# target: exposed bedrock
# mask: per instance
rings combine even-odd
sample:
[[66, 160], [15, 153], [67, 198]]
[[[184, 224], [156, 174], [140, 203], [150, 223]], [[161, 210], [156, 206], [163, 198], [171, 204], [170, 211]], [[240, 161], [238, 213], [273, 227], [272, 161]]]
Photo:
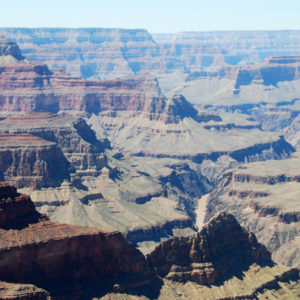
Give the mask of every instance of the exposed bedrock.
[[[10, 184], [0, 183], [0, 196], [1, 216], [6, 214], [6, 220], [1, 217], [0, 232], [0, 288], [0, 299], [48, 299], [50, 295], [55, 299], [115, 299], [134, 298], [139, 295], [146, 299], [166, 299], [165, 294], [184, 292], [183, 284], [191, 286], [188, 299], [198, 299], [201, 294], [205, 300], [208, 283], [212, 300], [233, 295], [243, 298], [252, 298], [259, 293], [264, 293], [266, 289], [272, 291], [280, 286], [280, 294], [296, 295], [294, 289], [298, 287], [299, 275], [297, 269], [288, 269], [274, 264], [270, 259], [270, 254], [265, 247], [258, 243], [254, 235], [241, 228], [231, 214], [222, 213], [214, 218], [196, 234], [185, 238], [173, 238], [162, 243], [146, 258], [128, 242], [124, 238], [119, 232], [103, 230], [90, 227], [81, 227], [50, 222], [47, 217], [36, 212], [33, 204], [28, 196], [19, 193]], [[236, 290], [232, 292], [232, 283]], [[200, 293], [194, 295], [198, 288]], [[34, 284], [46, 289], [37, 288]], [[156, 274], [162, 276], [159, 280]], [[120, 294], [123, 290], [127, 294]], [[226, 287], [228, 282], [231, 288]]]
[[1, 35], [0, 36], [0, 56], [11, 56], [17, 60], [23, 60], [24, 58], [21, 53], [21, 51], [16, 43], [13, 42], [7, 39], [5, 36]]
[[49, 300], [50, 296], [50, 295], [47, 291], [37, 287], [31, 284], [25, 284], [9, 283], [1, 281], [0, 284], [0, 298], [4, 300]]
[[299, 159], [297, 156], [285, 160], [277, 161], [272, 160], [264, 162], [258, 162], [247, 164], [235, 170], [227, 171], [224, 175], [222, 180], [212, 192], [208, 196], [205, 215], [206, 220], [224, 210], [230, 210], [242, 225], [255, 234], [260, 242], [264, 243], [272, 254], [273, 259], [278, 263], [289, 266], [299, 266], [300, 260], [299, 252], [300, 230], [299, 222], [300, 216], [298, 201], [299, 197], [299, 184], [300, 180]]
[[32, 283], [51, 290], [57, 285], [73, 283], [82, 280], [95, 279], [106, 283], [108, 287], [116, 283], [123, 285], [131, 286], [148, 283], [154, 280], [154, 276], [149, 267], [143, 255], [124, 239], [121, 233], [113, 231], [105, 231], [100, 229], [60, 224], [48, 221], [46, 217], [36, 212], [33, 204], [28, 196], [16, 193], [16, 189], [6, 184], [0, 184], [0, 190], [1, 214], [7, 217], [1, 219], [1, 225], [0, 234], [1, 238], [0, 253], [0, 280], [18, 283]]
[[69, 162], [72, 172], [79, 172], [90, 171], [99, 172], [103, 167], [107, 165], [107, 159], [104, 150], [110, 146], [108, 140], [98, 141], [95, 134], [87, 124], [85, 120], [69, 116], [57, 115], [44, 112], [31, 112], [23, 115], [17, 115], [6, 119], [0, 122], [0, 131], [4, 132], [28, 134], [41, 138], [47, 141], [55, 143]]
[[10, 134], [0, 133], [0, 139], [1, 143], [0, 150], [0, 179], [14, 183], [18, 187], [27, 187], [38, 188], [43, 186], [46, 187], [59, 185], [64, 179], [68, 179], [70, 168], [69, 163], [65, 158], [60, 148], [58, 148], [56, 144], [28, 134]]
[[281, 137], [276, 141], [268, 143], [257, 144], [247, 148], [231, 151], [218, 152], [208, 153], [203, 153], [192, 155], [184, 155], [179, 154], [175, 155], [171, 154], [155, 154], [139, 152], [134, 155], [140, 156], [144, 156], [162, 158], [170, 158], [187, 159], [200, 164], [206, 160], [210, 160], [215, 161], [222, 156], [226, 155], [242, 163], [260, 160], [273, 159], [279, 159], [284, 157], [288, 157], [291, 153], [295, 152], [295, 148], [290, 144], [282, 137]]
[[147, 256], [150, 265], [155, 269], [157, 273], [169, 279], [181, 282], [194, 281], [200, 284], [213, 284], [222, 276], [228, 273], [238, 265], [242, 266], [248, 263], [259, 262], [266, 262], [271, 263], [270, 254], [263, 245], [259, 244], [254, 235], [241, 228], [237, 221], [231, 214], [221, 213], [214, 218], [197, 233], [189, 237], [172, 238], [160, 244], [152, 253]]
[[214, 32], [181, 32], [162, 39], [163, 34], [155, 34], [151, 36], [146, 30], [134, 29], [84, 28], [73, 29], [65, 28], [1, 28], [0, 32], [19, 44], [25, 54], [29, 59], [46, 63], [53, 69], [61, 69], [75, 76], [80, 76], [86, 78], [109, 79], [121, 76], [151, 72], [155, 74], [186, 73], [210, 68], [215, 69], [224, 65], [234, 65], [246, 63], [257, 63], [270, 56], [298, 54], [300, 36], [299, 31], [244, 31], [232, 32], [228, 31]]

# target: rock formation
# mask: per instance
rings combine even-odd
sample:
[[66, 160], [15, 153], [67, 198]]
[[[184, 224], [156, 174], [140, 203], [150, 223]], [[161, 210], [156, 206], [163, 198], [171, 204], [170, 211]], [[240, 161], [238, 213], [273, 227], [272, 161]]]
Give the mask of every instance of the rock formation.
[[220, 213], [206, 225], [197, 233], [190, 237], [172, 238], [156, 247], [154, 251], [147, 256], [150, 265], [155, 269], [158, 274], [165, 276], [169, 279], [180, 282], [193, 281], [202, 284], [213, 284], [223, 275], [228, 274], [234, 267], [248, 263], [270, 261], [270, 254], [263, 245], [259, 244], [254, 235], [241, 228], [237, 221], [232, 215], [224, 213]]
[[[16, 135], [25, 134], [29, 134], [36, 137], [33, 140], [38, 138], [43, 139], [46, 144], [46, 140], [51, 144], [55, 143], [70, 165], [69, 172], [76, 173], [92, 172], [99, 173], [102, 168], [107, 165], [107, 159], [104, 153], [105, 148], [109, 148], [109, 142], [106, 140], [98, 141], [94, 133], [83, 119], [70, 116], [59, 115], [43, 112], [31, 112], [26, 114], [13, 116], [0, 121], [0, 132], [8, 132]], [[68, 167], [64, 166], [65, 167], [67, 173]]]
[[[254, 235], [245, 231], [230, 214], [222, 213], [212, 220], [198, 234], [185, 238], [174, 238], [159, 245], [146, 259], [143, 255], [124, 239], [120, 233], [88, 227], [81, 227], [50, 222], [45, 215], [39, 214], [28, 196], [18, 193], [14, 187], [5, 183], [0, 183], [0, 234], [1, 238], [0, 249], [0, 288], [0, 298], [5, 299], [46, 299], [50, 296], [48, 292], [32, 285], [35, 284], [48, 290], [52, 296], [64, 299], [100, 298], [119, 299], [121, 290], [126, 291], [129, 298], [135, 294], [144, 295], [151, 298], [164, 299], [164, 294], [171, 288], [169, 292], [184, 290], [173, 281], [178, 281], [186, 284], [197, 282], [198, 288], [205, 289], [205, 284], [211, 284], [213, 295], [227, 295], [227, 282], [236, 284], [233, 276], [245, 271], [246, 277], [238, 284], [243, 287], [234, 292], [240, 295], [254, 295], [263, 289], [272, 290], [276, 285], [291, 282], [298, 286], [299, 275], [297, 270], [274, 266], [265, 247], [258, 243]], [[281, 293], [287, 290], [291, 296], [295, 294], [293, 286], [287, 286]], [[164, 276], [164, 284], [155, 276], [155, 272]], [[226, 283], [221, 280], [226, 273], [227, 279]], [[259, 277], [259, 283], [254, 279], [253, 274]], [[116, 293], [106, 294], [112, 291]]]
[[223, 175], [223, 179], [211, 194], [208, 195], [206, 210], [205, 219], [207, 220], [212, 216], [225, 209], [229, 209], [239, 221], [243, 225], [250, 231], [256, 234], [259, 241], [265, 244], [271, 253], [274, 260], [281, 264], [289, 266], [299, 266], [299, 239], [300, 229], [299, 225], [300, 215], [298, 202], [299, 196], [299, 182], [300, 178], [299, 165], [299, 158], [295, 157], [286, 160], [276, 161], [257, 162], [245, 165], [237, 169], [228, 171]]
[[226, 66], [218, 71], [197, 71], [188, 75], [184, 83], [180, 85], [175, 89], [177, 93], [181, 93], [190, 101], [195, 104], [207, 105], [228, 106], [228, 107], [236, 105], [266, 103], [275, 104], [283, 101], [288, 102], [298, 98], [299, 92], [298, 83], [300, 79], [300, 61], [299, 56], [275, 56], [266, 59], [259, 64], [255, 65], [231, 66]]
[[48, 292], [42, 289], [30, 284], [18, 284], [14, 283], [0, 282], [0, 298], [4, 300], [46, 300], [50, 298], [50, 296]]
[[[192, 222], [195, 218], [195, 209], [197, 198], [210, 191], [224, 170], [244, 162], [288, 157], [295, 149], [277, 134], [262, 131], [258, 122], [249, 116], [228, 112], [226, 107], [193, 106], [184, 96], [178, 94], [168, 99], [162, 92], [157, 80], [151, 74], [104, 81], [88, 80], [72, 77], [61, 72], [51, 72], [46, 65], [18, 57], [11, 60], [7, 51], [1, 56], [0, 91], [0, 108], [1, 112], [0, 131], [8, 137], [3, 139], [14, 142], [5, 146], [4, 151], [13, 152], [12, 159], [8, 159], [6, 152], [1, 167], [3, 179], [15, 182], [20, 188], [31, 186], [30, 193], [40, 212], [46, 213], [54, 220], [73, 224], [113, 228], [123, 233], [138, 246], [148, 249], [161, 240], [173, 235], [186, 235], [194, 230]], [[213, 75], [212, 81], [224, 79], [234, 84], [239, 68], [227, 67]], [[52, 149], [47, 155], [51, 160], [35, 154], [38, 144]], [[285, 58], [273, 59], [279, 67], [297, 63], [295, 57], [290, 59]], [[203, 78], [213, 73], [207, 72], [191, 76], [187, 83], [195, 82], [198, 75]], [[240, 89], [248, 87], [246, 75], [240, 79]], [[155, 43], [148, 37], [141, 42]], [[19, 152], [14, 153], [17, 139]], [[259, 86], [271, 88], [260, 81]], [[110, 138], [111, 146], [105, 138]], [[271, 61], [264, 64], [275, 64]], [[251, 82], [250, 87], [257, 78]]]
[[19, 187], [23, 187], [25, 186], [34, 188], [56, 186], [60, 184], [65, 179], [69, 179], [69, 164], [62, 152], [55, 143], [47, 141], [29, 134], [14, 134], [0, 133], [0, 179], [13, 182]]
[[[38, 61], [48, 64], [51, 69], [62, 69], [74, 76], [78, 76], [86, 78], [109, 79], [121, 76], [149, 72], [156, 75], [167, 73], [179, 73], [184, 74], [205, 69], [215, 69], [224, 65], [236, 65], [242, 63], [257, 63], [271, 55], [287, 55], [298, 54], [300, 41], [299, 31], [248, 31], [232, 32], [228, 31], [218, 32], [184, 32], [173, 35], [151, 35], [145, 30], [112, 29], [104, 28], [81, 28], [77, 29], [57, 28], [1, 28], [0, 32], [20, 45], [21, 49], [30, 60]], [[171, 82], [161, 76], [166, 84], [170, 86]]]
[[70, 284], [80, 280], [95, 279], [105, 281], [109, 284], [117, 282], [123, 284], [125, 279], [128, 286], [152, 281], [154, 277], [143, 255], [124, 239], [120, 232], [106, 231], [100, 229], [59, 224], [48, 221], [46, 217], [36, 212], [33, 204], [28, 196], [17, 193], [15, 188], [3, 182], [0, 186], [1, 218], [1, 227], [0, 231], [1, 239], [0, 252], [1, 264], [0, 280], [19, 283], [32, 283], [43, 287], [50, 288], [61, 283]]

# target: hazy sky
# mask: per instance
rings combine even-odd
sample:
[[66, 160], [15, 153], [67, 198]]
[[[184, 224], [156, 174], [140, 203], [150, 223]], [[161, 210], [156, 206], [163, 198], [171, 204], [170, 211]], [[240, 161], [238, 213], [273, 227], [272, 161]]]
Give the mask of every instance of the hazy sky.
[[300, 29], [300, 0], [171, 0], [63, 0], [0, 0], [0, 27], [108, 27], [131, 28], [144, 28], [153, 33], [163, 32], [194, 31], [225, 30], [285, 29]]

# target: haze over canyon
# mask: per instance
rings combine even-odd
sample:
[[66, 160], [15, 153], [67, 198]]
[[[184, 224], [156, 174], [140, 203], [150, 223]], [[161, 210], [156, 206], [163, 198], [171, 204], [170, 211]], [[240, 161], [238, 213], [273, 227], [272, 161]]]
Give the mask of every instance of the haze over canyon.
[[68, 28], [0, 28], [0, 181], [0, 266], [0, 299], [191, 299], [296, 299], [300, 297], [299, 271], [300, 261], [300, 31], [250, 31], [184, 32], [176, 34], [151, 34], [144, 29]]

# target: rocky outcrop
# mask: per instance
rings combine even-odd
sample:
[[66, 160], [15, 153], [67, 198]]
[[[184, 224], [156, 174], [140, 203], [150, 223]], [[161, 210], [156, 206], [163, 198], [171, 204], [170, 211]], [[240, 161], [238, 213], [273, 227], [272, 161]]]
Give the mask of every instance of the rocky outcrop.
[[0, 234], [1, 238], [0, 249], [0, 270], [0, 280], [19, 283], [32, 283], [47, 289], [62, 283], [69, 284], [82, 280], [95, 279], [105, 281], [109, 285], [117, 282], [122, 285], [126, 282], [127, 286], [132, 286], [151, 282], [154, 277], [143, 255], [124, 239], [120, 232], [106, 231], [100, 229], [59, 224], [48, 221], [45, 217], [37, 213], [29, 197], [16, 192], [16, 189], [6, 184], [1, 184], [0, 188], [1, 202], [1, 223]]
[[128, 29], [89, 28], [69, 29], [65, 28], [57, 29], [44, 28], [36, 29], [24, 29], [20, 28], [16, 29], [1, 29], [0, 32], [4, 34], [21, 45], [22, 49], [28, 58], [32, 60], [47, 63], [51, 69], [62, 69], [74, 76], [78, 76], [86, 78], [107, 79], [148, 72], [157, 73], [168, 73], [176, 71], [184, 72], [188, 72], [190, 68], [199, 68], [221, 63], [223, 56], [220, 49], [197, 45], [192, 46], [178, 43], [175, 44], [171, 43], [160, 44], [154, 41], [152, 37], [146, 30], [136, 29], [132, 30]]
[[[21, 51], [17, 45], [17, 44], [7, 39], [5, 36], [1, 35], [0, 36], [0, 57], [3, 56], [10, 56], [16, 59], [17, 60], [23, 60], [24, 58], [21, 53]], [[1, 58], [0, 60], [1, 62]]]
[[55, 186], [59, 185], [63, 180], [69, 178], [69, 164], [62, 152], [57, 146], [56, 144], [28, 134], [12, 134], [0, 133], [0, 139], [1, 143], [0, 150], [0, 178], [13, 183], [20, 187], [28, 186], [33, 188]]
[[287, 140], [298, 150], [300, 149], [300, 115], [293, 120], [289, 126], [284, 129], [284, 135]]
[[30, 284], [18, 284], [14, 283], [0, 282], [0, 298], [4, 300], [45, 300], [50, 299], [50, 296], [48, 292], [42, 289]]
[[223, 275], [229, 273], [237, 265], [242, 266], [248, 263], [267, 261], [270, 262], [270, 254], [263, 245], [259, 244], [253, 234], [249, 233], [239, 225], [235, 218], [230, 214], [224, 213], [220, 213], [206, 225], [196, 234], [190, 237], [173, 238], [160, 244], [154, 251], [147, 256], [149, 263], [156, 271], [160, 275], [166, 276], [168, 279], [181, 282], [192, 281], [202, 284], [213, 284]]
[[191, 118], [198, 122], [208, 122], [212, 120], [215, 121], [222, 121], [221, 117], [217, 115], [209, 114], [202, 114], [201, 116], [191, 103], [186, 100], [184, 96], [180, 95], [175, 95], [169, 99], [166, 103], [165, 109], [164, 110], [163, 115], [160, 119], [164, 121], [166, 123], [177, 123], [185, 118]]
[[85, 114], [98, 113], [104, 111], [142, 111], [150, 114], [157, 114], [161, 113], [165, 105], [166, 100], [160, 90], [157, 80], [150, 76], [144, 76], [135, 78], [121, 79], [117, 79], [109, 81], [89, 81], [82, 79], [69, 76], [59, 72], [51, 73], [45, 65], [23, 61], [17, 64], [11, 64], [0, 67], [0, 111], [13, 112], [45, 111], [55, 113], [64, 111], [75, 112], [81, 114]]
[[234, 32], [230, 31], [212, 32], [184, 32], [173, 35], [168, 35], [161, 39], [161, 35], [154, 35], [154, 39], [146, 30], [110, 29], [106, 28], [81, 28], [77, 29], [57, 28], [1, 28], [0, 32], [19, 44], [21, 48], [29, 59], [46, 63], [53, 69], [62, 69], [74, 76], [78, 76], [86, 78], [109, 79], [121, 76], [149, 72], [155, 74], [179, 72], [184, 74], [211, 68], [215, 69], [224, 65], [236, 65], [242, 63], [257, 63], [271, 55], [289, 55], [298, 53], [300, 36], [299, 31], [242, 31]]
[[26, 114], [13, 116], [0, 121], [0, 132], [8, 132], [11, 134], [29, 134], [42, 139], [56, 144], [70, 164], [70, 171], [73, 173], [77, 172], [82, 174], [87, 172], [92, 173], [99, 173], [102, 168], [107, 165], [107, 159], [104, 150], [110, 146], [108, 140], [97, 140], [95, 134], [87, 124], [84, 119], [61, 115], [57, 115], [44, 112], [31, 112]]
[[11, 226], [15, 226], [20, 224], [24, 218], [28, 221], [29, 220], [32, 222], [40, 221], [49, 219], [46, 216], [40, 215], [35, 211], [35, 207], [29, 196], [22, 194], [18, 193], [15, 187], [6, 183], [0, 182], [0, 228], [7, 228]]
[[[28, 196], [17, 193], [16, 189], [10, 185], [1, 182], [0, 187], [1, 222], [0, 227], [0, 295], [1, 299], [49, 299], [50, 295], [56, 299], [89, 299], [93, 298], [110, 299], [118, 299], [125, 298], [119, 292], [126, 291], [127, 297], [138, 294], [147, 299], [165, 299], [164, 294], [181, 289], [180, 283], [188, 284], [199, 283], [192, 288], [205, 288], [207, 283], [213, 288], [210, 293], [227, 296], [228, 292], [226, 286], [228, 281], [235, 285], [236, 272], [243, 270], [246, 277], [237, 284], [243, 287], [234, 292], [240, 295], [255, 295], [260, 291], [272, 289], [282, 282], [298, 281], [299, 277], [298, 271], [294, 269], [290, 270], [272, 264], [269, 254], [264, 247], [257, 242], [255, 236], [240, 227], [232, 215], [223, 213], [212, 220], [197, 234], [184, 238], [174, 238], [159, 245], [146, 259], [143, 255], [124, 239], [119, 232], [54, 223], [35, 211], [33, 204]], [[291, 296], [294, 292], [293, 285], [285, 288]], [[162, 281], [156, 277], [155, 272], [166, 277]], [[32, 284], [43, 287], [50, 292], [38, 288]], [[199, 299], [191, 294], [188, 299]], [[226, 281], [218, 281], [225, 276]], [[156, 269], [154, 273], [149, 264]]]
[[[223, 179], [213, 191], [208, 196], [205, 216], [206, 222], [211, 217], [226, 209], [230, 210], [243, 226], [256, 235], [260, 242], [264, 243], [272, 254], [273, 259], [278, 263], [289, 266], [299, 266], [299, 248], [298, 243], [300, 232], [300, 228], [299, 224], [300, 216], [299, 207], [297, 203], [299, 196], [299, 157], [294, 157], [286, 160], [259, 162], [248, 164], [238, 169], [225, 172]], [[281, 253], [286, 253], [285, 257]]]

